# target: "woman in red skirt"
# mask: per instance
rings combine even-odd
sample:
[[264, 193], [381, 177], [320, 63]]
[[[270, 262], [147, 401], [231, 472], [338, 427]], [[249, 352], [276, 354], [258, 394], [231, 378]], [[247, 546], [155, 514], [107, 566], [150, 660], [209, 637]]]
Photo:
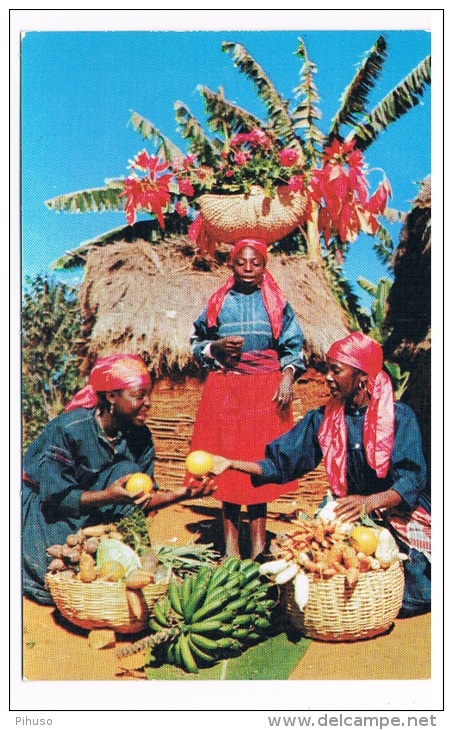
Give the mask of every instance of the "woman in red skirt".
[[[209, 371], [196, 419], [191, 445], [192, 450], [200, 449], [230, 457], [255, 460], [261, 457], [266, 444], [291, 428], [293, 424], [292, 407], [294, 378], [305, 370], [302, 351], [303, 335], [293, 310], [275, 281], [266, 269], [268, 257], [266, 244], [259, 240], [245, 238], [235, 243], [230, 256], [232, 273], [225, 284], [211, 297], [205, 310], [195, 322], [191, 345], [194, 356]], [[259, 558], [265, 547], [267, 503], [297, 488], [297, 481], [283, 485], [269, 484], [259, 490], [253, 488], [249, 475], [229, 472], [217, 477], [215, 497], [223, 502], [223, 520], [226, 555], [239, 556], [239, 526], [241, 505], [247, 505], [250, 528], [251, 558]]]

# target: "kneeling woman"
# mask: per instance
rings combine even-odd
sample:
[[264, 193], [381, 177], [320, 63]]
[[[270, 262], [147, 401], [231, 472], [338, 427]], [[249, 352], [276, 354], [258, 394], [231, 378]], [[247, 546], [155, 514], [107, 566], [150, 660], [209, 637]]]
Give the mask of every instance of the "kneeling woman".
[[[52, 599], [45, 586], [45, 575], [49, 561], [45, 550], [54, 544], [63, 544], [69, 534], [89, 525], [116, 521], [140, 504], [145, 511], [153, 510], [180, 499], [209, 491], [202, 483], [197, 488], [183, 487], [178, 491], [159, 490], [154, 481], [155, 450], [151, 433], [145, 423], [150, 405], [151, 379], [145, 364], [137, 355], [121, 354], [98, 359], [90, 374], [88, 385], [76, 394], [63, 413], [50, 421], [25, 453], [22, 496], [23, 594], [39, 603], [52, 604]], [[152, 478], [155, 489], [149, 494], [132, 498], [124, 486], [130, 474], [144, 472]]]
[[356, 521], [363, 512], [381, 517], [393, 531], [401, 548], [408, 553], [410, 559], [405, 561], [405, 590], [401, 616], [430, 611], [431, 589], [430, 552], [431, 538], [430, 500], [426, 490], [426, 472], [419, 427], [414, 413], [408, 405], [394, 401], [391, 381], [383, 369], [383, 355], [381, 346], [371, 338], [356, 332], [333, 344], [327, 354], [327, 383], [332, 397], [325, 406], [309, 412], [286, 434], [267, 445], [264, 459], [256, 462], [246, 462], [216, 457], [213, 471], [217, 474], [229, 468], [250, 474], [255, 488], [270, 482], [283, 483], [299, 478], [315, 468], [323, 458], [331, 487], [337, 499], [335, 515], [343, 521]]

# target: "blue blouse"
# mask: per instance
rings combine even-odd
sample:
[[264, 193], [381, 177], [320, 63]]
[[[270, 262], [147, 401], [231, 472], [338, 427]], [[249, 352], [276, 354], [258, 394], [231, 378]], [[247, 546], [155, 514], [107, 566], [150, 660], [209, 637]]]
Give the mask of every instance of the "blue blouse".
[[60, 414], [46, 425], [41, 433], [28, 449], [24, 457], [23, 466], [26, 477], [22, 486], [22, 536], [24, 573], [23, 588], [25, 594], [43, 603], [51, 603], [50, 596], [44, 586], [44, 576], [50, 561], [45, 551], [52, 544], [64, 544], [68, 535], [89, 524], [115, 521], [132, 509], [134, 504], [112, 504], [94, 508], [88, 513], [81, 510], [81, 496], [83, 491], [99, 491], [105, 489], [116, 479], [133, 472], [145, 472], [153, 478], [154, 471], [155, 451], [151, 431], [145, 426], [123, 433], [119, 432], [115, 446], [110, 445], [95, 416], [95, 409], [80, 408]]
[[[405, 504], [411, 509], [417, 507], [424, 493], [426, 482], [426, 467], [423, 455], [420, 431], [415, 414], [409, 406], [400, 402], [395, 402], [395, 423], [394, 444], [389, 469], [385, 478], [378, 478], [375, 471], [368, 465], [363, 442], [363, 430], [366, 408], [346, 411], [346, 421], [348, 437], [347, 450], [347, 476], [348, 494], [367, 495], [384, 491], [391, 488], [400, 494]], [[263, 475], [251, 477], [253, 485], [257, 487], [269, 483], [285, 483], [299, 478], [316, 467], [322, 461], [322, 454], [317, 435], [322, 422], [324, 409], [320, 408], [309, 412], [287, 433], [267, 445], [264, 459], [259, 462]], [[429, 506], [423, 497], [423, 506]]]
[[282, 333], [277, 341], [273, 338], [270, 321], [264, 305], [262, 294], [259, 288], [250, 293], [239, 292], [232, 288], [226, 294], [218, 319], [217, 326], [207, 328], [207, 308], [194, 323], [194, 329], [191, 339], [191, 349], [197, 361], [204, 367], [209, 367], [214, 369], [218, 366], [210, 355], [208, 346], [212, 341], [229, 336], [240, 336], [244, 338], [243, 352], [266, 350], [271, 349], [277, 352], [282, 370], [286, 367], [291, 366], [302, 372], [306, 369], [304, 364], [303, 353], [303, 334], [292, 307], [287, 302], [284, 308], [282, 322]]

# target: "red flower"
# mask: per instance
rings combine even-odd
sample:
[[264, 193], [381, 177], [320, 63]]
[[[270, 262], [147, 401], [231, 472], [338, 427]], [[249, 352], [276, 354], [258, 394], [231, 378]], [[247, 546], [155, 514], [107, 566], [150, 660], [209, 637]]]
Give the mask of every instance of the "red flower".
[[235, 163], [240, 167], [246, 165], [248, 161], [251, 157], [251, 153], [247, 151], [240, 151], [235, 154], [234, 159]]
[[182, 217], [183, 217], [187, 216], [188, 210], [188, 209], [187, 205], [184, 205], [181, 201], [177, 201], [176, 205], [175, 206], [175, 211]]
[[383, 182], [379, 186], [375, 193], [371, 197], [366, 207], [369, 212], [375, 214], [383, 214], [386, 207], [388, 198], [391, 197], [392, 193], [389, 181], [385, 178]]
[[155, 214], [162, 229], [165, 227], [163, 214], [163, 210], [170, 201], [169, 183], [173, 177], [171, 173], [157, 175], [167, 169], [167, 165], [156, 157], [149, 156], [147, 152], [144, 150], [132, 160], [131, 167], [149, 173], [141, 179], [134, 173], [124, 181], [124, 190], [119, 197], [126, 197], [125, 209], [127, 222], [130, 226], [135, 223], [137, 209], [145, 210]]
[[178, 183], [179, 191], [182, 195], [186, 195], [190, 197], [194, 195], [195, 191], [193, 186], [190, 181], [186, 178], [182, 178], [184, 179], [178, 179]]
[[197, 156], [193, 154], [190, 154], [185, 157], [183, 164], [185, 170], [189, 170], [194, 164], [197, 158]]
[[263, 130], [255, 128], [250, 133], [239, 133], [232, 138], [230, 143], [231, 147], [238, 147], [243, 144], [247, 143], [254, 147], [260, 147], [265, 150], [270, 149], [271, 141], [268, 135]]
[[303, 190], [305, 186], [305, 181], [303, 176], [301, 175], [295, 175], [290, 178], [288, 182], [288, 186], [292, 192], [297, 192]]
[[313, 197], [318, 204], [322, 206], [319, 217], [319, 229], [323, 232], [326, 242], [331, 238], [332, 232], [336, 232], [342, 242], [354, 242], [360, 230], [373, 234], [380, 227], [375, 215], [383, 213], [391, 189], [386, 179], [370, 199], [368, 199], [368, 182], [363, 171], [365, 162], [362, 153], [354, 148], [355, 141], [341, 143], [335, 139], [329, 147], [325, 149], [322, 168], [314, 171], [311, 182]]
[[177, 156], [175, 157], [174, 157], [171, 163], [172, 169], [176, 172], [180, 170], [183, 165], [183, 161], [181, 157]]
[[279, 160], [283, 167], [290, 167], [294, 166], [297, 162], [299, 158], [297, 151], [291, 148], [285, 148], [278, 153]]

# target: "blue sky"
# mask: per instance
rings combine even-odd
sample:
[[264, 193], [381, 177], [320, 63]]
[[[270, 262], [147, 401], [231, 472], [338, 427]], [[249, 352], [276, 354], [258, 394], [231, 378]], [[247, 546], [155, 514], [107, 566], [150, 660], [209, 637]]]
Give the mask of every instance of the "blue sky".
[[[319, 106], [322, 112], [321, 128], [326, 132], [345, 88], [349, 84], [365, 52], [374, 44], [381, 31], [304, 31], [303, 27], [288, 31], [103, 31], [33, 31], [26, 33], [21, 45], [22, 241], [22, 272], [23, 278], [47, 271], [49, 264], [65, 252], [106, 231], [126, 223], [124, 213], [61, 214], [47, 209], [43, 201], [59, 194], [103, 185], [106, 179], [128, 175], [128, 161], [144, 146], [152, 153], [153, 147], [128, 125], [131, 110], [141, 113], [182, 148], [185, 143], [177, 133], [173, 105], [176, 100], [184, 102], [198, 119], [204, 119], [203, 104], [197, 87], [200, 83], [216, 91], [222, 85], [226, 98], [265, 118], [265, 112], [250, 81], [234, 67], [230, 56], [221, 52], [222, 40], [242, 43], [261, 66], [284, 97], [294, 102], [294, 90], [299, 80], [300, 62], [295, 55], [299, 36], [304, 41], [309, 57], [317, 66], [315, 81], [321, 99]], [[394, 190], [390, 206], [408, 211], [418, 184], [430, 171], [430, 88], [426, 89], [421, 104], [390, 126], [364, 154], [370, 168], [384, 168]], [[421, 30], [383, 31], [388, 45], [388, 57], [369, 102], [371, 108], [432, 51], [430, 33]], [[344, 271], [353, 285], [360, 274], [373, 281], [386, 274], [373, 251], [371, 239], [363, 235], [349, 248]], [[373, 190], [382, 176], [378, 171], [369, 177]], [[355, 287], [367, 307], [368, 296]], [[398, 227], [391, 229], [397, 241]]]

